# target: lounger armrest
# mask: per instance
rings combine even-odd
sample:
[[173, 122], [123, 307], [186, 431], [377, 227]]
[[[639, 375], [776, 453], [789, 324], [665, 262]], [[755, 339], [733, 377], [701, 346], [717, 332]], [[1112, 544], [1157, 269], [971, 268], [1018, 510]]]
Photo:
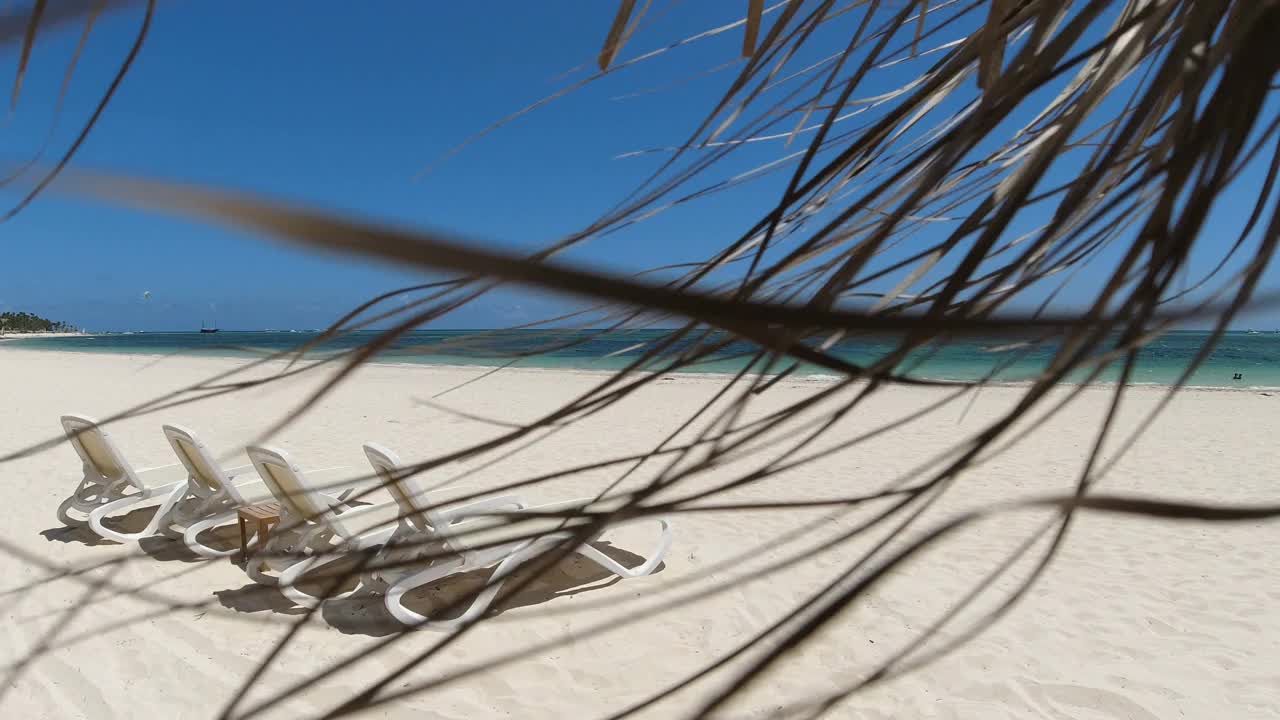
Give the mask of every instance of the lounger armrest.
[[533, 506], [528, 506], [521, 509], [525, 512], [532, 513], [555, 513], [572, 509], [581, 509], [590, 505], [595, 502], [595, 498], [586, 497]]
[[324, 468], [306, 469], [306, 476], [309, 483], [319, 491], [328, 493], [347, 489], [352, 487], [361, 488], [372, 484], [372, 479], [366, 479], [365, 483], [355, 479], [362, 476], [360, 472], [348, 466], [335, 466]]
[[[357, 485], [341, 485], [321, 486], [314, 491], [333, 511], [346, 513], [351, 509], [367, 507], [365, 505], [350, 505], [349, 498], [354, 494], [358, 494], [363, 497], [367, 496], [372, 486]], [[390, 501], [385, 501], [370, 504], [374, 507], [385, 505]], [[342, 470], [346, 468], [329, 468], [318, 472]], [[308, 472], [309, 477], [315, 473]], [[334, 491], [341, 491], [334, 495]]]
[[385, 525], [367, 529], [357, 536], [349, 541], [352, 550], [362, 550], [378, 546], [385, 545], [392, 537], [396, 529], [395, 525]]
[[325, 496], [326, 501], [330, 503], [330, 509], [338, 516], [344, 519], [350, 518], [376, 510], [382, 509], [394, 503], [386, 502], [376, 504], [353, 506], [347, 505], [345, 502], [329, 496]]
[[257, 476], [256, 468], [251, 464], [228, 468], [224, 468], [224, 472], [228, 479], [234, 480], [246, 475]]
[[323, 492], [315, 492], [335, 514], [340, 513], [344, 513], [357, 508], [366, 507], [363, 505], [353, 505], [348, 502], [348, 499], [358, 488], [348, 488], [336, 497], [330, 494]]
[[181, 463], [170, 463], [168, 464], [143, 468], [138, 468], [133, 471], [138, 474], [142, 474], [160, 470], [164, 470], [177, 467], [181, 465]]
[[461, 505], [453, 506], [440, 512], [443, 517], [451, 522], [456, 519], [477, 515], [508, 511], [506, 512], [516, 512], [526, 508], [525, 504], [520, 497], [513, 495], [498, 496], [488, 497]]
[[[348, 466], [336, 466], [314, 470], [308, 469], [306, 473], [315, 490], [331, 501], [334, 497], [341, 504], [346, 504], [348, 499], [354, 494], [361, 500], [381, 505], [389, 501], [376, 501], [372, 499], [381, 486], [376, 477], [369, 475], [360, 476], [358, 471]], [[386, 496], [385, 492], [381, 495]]]

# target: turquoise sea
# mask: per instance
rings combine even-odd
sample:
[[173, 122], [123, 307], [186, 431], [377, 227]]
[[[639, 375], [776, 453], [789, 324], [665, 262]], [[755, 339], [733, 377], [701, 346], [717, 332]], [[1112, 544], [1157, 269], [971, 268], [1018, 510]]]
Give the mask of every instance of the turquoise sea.
[[[409, 334], [377, 358], [382, 362], [483, 366], [503, 365], [519, 354], [515, 367], [607, 370], [623, 367], [667, 336], [667, 330], [632, 330], [604, 333], [587, 330], [449, 331], [422, 330]], [[93, 353], [170, 354], [245, 357], [295, 348], [317, 336], [314, 332], [221, 331], [217, 333], [173, 332], [120, 333], [57, 338], [7, 338], [0, 342], [0, 353], [5, 347]], [[1006, 339], [958, 341], [917, 353], [899, 369], [919, 378], [966, 380], [982, 377], [998, 366], [998, 380], [1015, 383], [1033, 376], [1050, 357], [1052, 346], [1020, 347]], [[1280, 388], [1280, 332], [1228, 332], [1209, 359], [1192, 375], [1191, 386]], [[1174, 382], [1209, 336], [1205, 332], [1168, 333], [1143, 350], [1133, 381], [1140, 384], [1165, 385]], [[872, 363], [893, 347], [892, 339], [858, 338], [841, 342], [833, 349], [839, 356], [859, 364]], [[682, 372], [733, 372], [741, 368], [752, 346], [738, 343], [703, 363]], [[357, 333], [325, 343], [316, 353], [337, 352], [369, 340], [369, 335]], [[796, 374], [810, 376], [830, 375], [832, 371], [818, 367], [800, 367]], [[1119, 372], [1114, 367], [1102, 376], [1101, 382], [1114, 381]], [[689, 344], [683, 341], [672, 348], [676, 353]]]

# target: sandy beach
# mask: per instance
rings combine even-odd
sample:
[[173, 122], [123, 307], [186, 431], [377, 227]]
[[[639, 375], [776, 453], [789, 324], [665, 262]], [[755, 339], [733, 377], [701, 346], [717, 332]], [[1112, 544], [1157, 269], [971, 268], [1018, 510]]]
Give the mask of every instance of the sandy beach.
[[[1049, 572], [1011, 614], [955, 651], [927, 666], [848, 698], [831, 717], [1121, 719], [1280, 718], [1280, 577], [1273, 567], [1280, 523], [1201, 524], [1081, 515]], [[614, 583], [592, 564], [568, 560], [460, 642], [386, 686], [387, 693], [522, 649], [535, 648], [521, 661], [366, 711], [367, 718], [604, 718], [695, 672], [782, 616], [886, 535], [881, 529], [839, 546], [829, 541], [868, 517], [874, 507], [829, 516], [831, 509], [687, 514], [674, 517], [675, 543], [659, 573]], [[157, 539], [132, 548], [61, 527], [53, 511], [79, 480], [80, 465], [66, 443], [0, 466], [5, 488], [0, 575], [4, 715], [17, 718], [128, 718], [144, 700], [152, 714], [180, 718], [217, 717], [299, 616], [228, 561], [197, 562], [179, 546]], [[720, 715], [760, 718], [863, 677], [930, 626], [1049, 517], [1044, 512], [1006, 514], [953, 537], [899, 570]], [[1183, 393], [1101, 482], [1105, 490], [1231, 503], [1276, 502], [1280, 397], [1253, 391], [1190, 391]], [[361, 442], [377, 441], [416, 461], [497, 435], [501, 426], [468, 420], [420, 401], [480, 375], [477, 369], [380, 365], [366, 368], [273, 440], [307, 467], [342, 465], [366, 473]], [[103, 417], [238, 364], [230, 359], [63, 353], [0, 348], [0, 454], [59, 436], [58, 415], [74, 412]], [[331, 602], [304, 626], [236, 708], [238, 713], [342, 659], [355, 658], [348, 667], [257, 717], [320, 717], [445, 636], [415, 632], [374, 653], [396, 630], [375, 599]], [[717, 379], [674, 375], [588, 420], [551, 434], [507, 459], [472, 459], [432, 472], [429, 483], [482, 489], [572, 464], [646, 451], [721, 387]], [[900, 428], [725, 497], [759, 502], [843, 496], [882, 489], [991, 420], [1020, 396], [1019, 388], [990, 388]], [[1023, 441], [967, 472], [912, 532], [918, 533], [964, 511], [1072, 488], [1111, 396], [1105, 390], [1090, 389]], [[317, 375], [112, 424], [110, 432], [135, 466], [175, 462], [159, 428], [165, 421], [188, 425], [236, 466], [245, 462], [242, 447], [306, 396]], [[448, 392], [438, 403], [506, 423], [529, 421], [602, 379], [589, 372], [509, 370]], [[939, 389], [891, 387], [841, 422], [826, 446], [834, 445], [939, 399]], [[531, 500], [548, 501], [599, 492], [619, 471], [602, 469], [528, 489]], [[1005, 598], [1031, 566], [1024, 560], [939, 637], [955, 637]], [[725, 683], [722, 673], [649, 707], [641, 717], [678, 717]], [[1117, 428], [1126, 436], [1164, 395], [1155, 388], [1134, 389], [1122, 405]], [[821, 384], [794, 378], [759, 396], [754, 416], [813, 393]], [[640, 526], [606, 538], [619, 554], [643, 553], [653, 539]], [[810, 558], [766, 576], [759, 568], [812, 545]], [[697, 481], [711, 483], [736, 477], [730, 464]], [[656, 462], [626, 482], [643, 483], [662, 467]], [[778, 538], [807, 525], [810, 531], [792, 543]]]

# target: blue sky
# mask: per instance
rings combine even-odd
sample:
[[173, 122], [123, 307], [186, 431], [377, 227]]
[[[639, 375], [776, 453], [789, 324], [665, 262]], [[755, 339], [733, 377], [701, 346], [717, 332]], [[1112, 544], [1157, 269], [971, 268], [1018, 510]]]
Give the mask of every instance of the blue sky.
[[[634, 99], [612, 99], [689, 75], [732, 57], [742, 38], [736, 31], [627, 70], [500, 129], [416, 181], [413, 176], [471, 133], [564, 85], [563, 72], [593, 60], [616, 9], [616, 2], [543, 2], [346, 4], [342, 3], [180, 2], [162, 2], [140, 59], [75, 161], [76, 166], [251, 190], [393, 221], [452, 229], [509, 248], [533, 248], [581, 227], [623, 197], [661, 161], [660, 154], [617, 160], [618, 153], [681, 141], [705, 112], [710, 98], [731, 79], [732, 69]], [[0, 229], [5, 244], [0, 271], [0, 309], [32, 311], [96, 330], [189, 329], [207, 320], [232, 329], [319, 327], [372, 294], [420, 280], [418, 276], [349, 260], [319, 257], [206, 225], [47, 195]], [[744, 206], [757, 218], [778, 188], [766, 183], [675, 212], [575, 252], [572, 259], [627, 270], [702, 257], [742, 231]], [[40, 35], [16, 111], [2, 121], [0, 158], [21, 161], [40, 145], [48, 129], [65, 65], [80, 32], [70, 26]], [[138, 7], [100, 19], [75, 78], [48, 157], [66, 148], [131, 42], [141, 13]], [[562, 300], [509, 289], [462, 309], [437, 327], [487, 327], [525, 321], [566, 308]], [[733, 20], [744, 2], [685, 2], [661, 17], [623, 53], [622, 57]], [[1232, 197], [1223, 216], [1236, 216], [1252, 199]], [[744, 154], [743, 166], [779, 150], [775, 147]], [[17, 48], [9, 47], [2, 67], [16, 68]], [[1256, 322], [1280, 324], [1269, 312]], [[896, 79], [917, 71], [907, 64]]]

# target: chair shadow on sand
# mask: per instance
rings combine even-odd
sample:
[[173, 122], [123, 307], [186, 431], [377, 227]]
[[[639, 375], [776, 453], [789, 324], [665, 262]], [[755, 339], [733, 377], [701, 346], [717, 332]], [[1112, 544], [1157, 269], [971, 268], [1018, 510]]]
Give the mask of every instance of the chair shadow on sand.
[[[176, 561], [187, 563], [212, 561], [193, 552], [180, 539], [163, 535], [156, 535], [138, 540], [138, 547], [153, 559], [164, 562]], [[88, 546], [117, 546], [122, 544], [117, 541], [100, 537], [88, 525], [78, 526], [61, 526], [40, 531], [40, 535], [50, 542], [76, 543]], [[135, 510], [123, 515], [104, 519], [104, 525], [119, 532], [132, 533], [141, 531], [151, 519], [155, 509], [149, 507]], [[201, 534], [201, 538], [206, 544], [217, 547], [236, 548], [239, 544], [238, 527], [233, 524], [212, 529]]]
[[[623, 579], [576, 553], [564, 559], [517, 593], [507, 594], [507, 588], [515, 587], [527, 580], [532, 569], [520, 570], [511, 576], [486, 615], [492, 617], [513, 609], [541, 604], [561, 598], [610, 587]], [[406, 628], [387, 613], [380, 594], [362, 591], [348, 597], [333, 599], [323, 604], [318, 612], [327, 623], [342, 633], [380, 637], [403, 632]], [[479, 592], [495, 569], [484, 568], [442, 578], [405, 596], [405, 605], [416, 612], [430, 616], [432, 608], [447, 608], [453, 603], [461, 604], [451, 612], [439, 614], [440, 620], [459, 616], [469, 603], [469, 594]], [[302, 615], [306, 610], [295, 607], [274, 588], [252, 584], [237, 589], [215, 592], [222, 605], [235, 611], [248, 613], [269, 611], [289, 615]], [[593, 546], [627, 568], [644, 564], [644, 558], [605, 542], [595, 542]], [[326, 565], [326, 575], [352, 569], [355, 561], [344, 560]], [[324, 579], [301, 584], [302, 590], [315, 594]], [[336, 592], [350, 591], [356, 584], [352, 581]], [[661, 572], [666, 566], [662, 562], [653, 572]]]

